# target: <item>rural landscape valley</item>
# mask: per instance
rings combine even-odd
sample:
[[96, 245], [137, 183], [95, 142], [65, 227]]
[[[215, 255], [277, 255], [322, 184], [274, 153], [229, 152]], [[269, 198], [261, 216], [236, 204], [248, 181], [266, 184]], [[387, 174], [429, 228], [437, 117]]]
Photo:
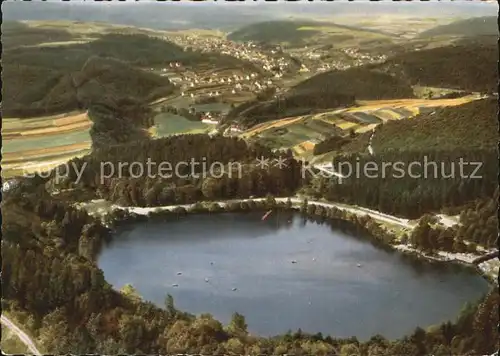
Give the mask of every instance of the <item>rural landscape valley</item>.
[[2, 352], [9, 354], [158, 354], [340, 356], [456, 356], [497, 355], [499, 350], [498, 133], [498, 4], [491, 2], [255, 2], [23, 2], [7, 1], [2, 4], [2, 272]]

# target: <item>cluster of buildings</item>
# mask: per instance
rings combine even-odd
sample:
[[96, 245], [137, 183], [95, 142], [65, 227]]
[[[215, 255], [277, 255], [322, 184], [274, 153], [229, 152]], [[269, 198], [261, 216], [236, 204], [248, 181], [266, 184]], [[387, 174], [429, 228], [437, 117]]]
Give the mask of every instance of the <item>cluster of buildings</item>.
[[386, 55], [376, 55], [365, 53], [359, 52], [358, 48], [346, 48], [341, 50], [342, 52], [351, 58], [354, 59], [354, 64], [357, 65], [362, 65], [372, 63], [380, 63], [386, 61], [387, 57]]
[[223, 38], [191, 35], [186, 36], [172, 36], [165, 39], [175, 43], [184, 48], [192, 48], [203, 53], [215, 52], [233, 57], [242, 60], [250, 62], [261, 68], [265, 71], [272, 72], [283, 72], [292, 66], [292, 59], [285, 55], [279, 46], [269, 48], [261, 46], [251, 42], [239, 43], [227, 40]]
[[[354, 66], [359, 66], [371, 63], [383, 63], [388, 58], [384, 55], [375, 55], [359, 52], [358, 48], [345, 48], [340, 50], [342, 58], [340, 59], [334, 59], [331, 52], [327, 50], [309, 50], [304, 53], [297, 54], [297, 57], [303, 62], [302, 66], [299, 70], [299, 72], [322, 72], [332, 70], [343, 70], [348, 69]], [[347, 60], [344, 58], [346, 57], [350, 58]]]
[[[258, 94], [259, 92], [278, 85], [277, 81], [283, 76], [276, 74], [273, 77], [269, 76], [266, 77], [255, 72], [251, 72], [243, 73], [244, 69], [232, 70], [226, 70], [224, 74], [215, 72], [209, 73], [201, 70], [197, 72], [192, 69], [188, 70], [178, 63], [174, 63], [173, 66], [169, 66], [161, 69], [161, 75], [169, 78], [172, 83], [180, 88], [182, 96], [186, 96], [195, 99], [203, 97], [216, 97], [229, 94], [236, 95], [242, 93], [250, 93]], [[151, 68], [152, 72], [156, 69]]]

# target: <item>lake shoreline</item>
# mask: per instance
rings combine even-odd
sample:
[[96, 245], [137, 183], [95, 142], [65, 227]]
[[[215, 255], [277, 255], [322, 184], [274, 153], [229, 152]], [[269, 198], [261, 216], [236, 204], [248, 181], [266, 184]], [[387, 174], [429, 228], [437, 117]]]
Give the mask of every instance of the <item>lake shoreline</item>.
[[[183, 215], [196, 213], [200, 214], [230, 212], [226, 209], [229, 204], [239, 205], [242, 203], [248, 204], [253, 203], [265, 203], [267, 198], [255, 198], [251, 199], [240, 199], [212, 202], [208, 201], [191, 204], [174, 205], [157, 207], [124, 207], [104, 201], [99, 201], [108, 205], [108, 209], [102, 208], [97, 210], [96, 214], [105, 220], [110, 216], [113, 211], [119, 210], [127, 214], [134, 220], [148, 221], [156, 215], [169, 214], [175, 213], [176, 210], [184, 210], [176, 212]], [[433, 254], [426, 253], [411, 246], [410, 244], [392, 243], [376, 238], [372, 236], [372, 239], [382, 243], [386, 247], [399, 252], [426, 260], [436, 262], [457, 264], [471, 268], [483, 278], [487, 280], [490, 285], [497, 285], [499, 280], [497, 278], [498, 274], [490, 260], [479, 265], [472, 263], [472, 259], [481, 256], [469, 253], [450, 253], [443, 251], [437, 251]], [[264, 206], [257, 209], [249, 206], [250, 210], [262, 211], [266, 209], [284, 208], [289, 210], [298, 211], [302, 210], [300, 206], [304, 202], [296, 198], [283, 198], [273, 198], [275, 203], [268, 206]], [[321, 206], [328, 208], [339, 209], [340, 204], [311, 201], [307, 204], [314, 207]], [[357, 216], [362, 216], [367, 214], [368, 210], [361, 208], [358, 212]], [[314, 214], [309, 214], [305, 211], [301, 212], [309, 218], [317, 218], [318, 216]], [[346, 208], [347, 214], [351, 213], [356, 214], [356, 208]], [[212, 210], [206, 205], [214, 205], [218, 205], [219, 209]], [[236, 208], [235, 212], [242, 212], [249, 210]], [[340, 217], [340, 219], [348, 222], [351, 220]], [[291, 205], [285, 206], [290, 199]], [[80, 207], [85, 207], [85, 205], [80, 205]], [[383, 214], [385, 219], [387, 214]], [[385, 234], [390, 234], [386, 230]]]
[[[438, 317], [432, 317], [433, 312], [422, 313], [427, 316], [406, 317], [405, 328], [409, 333], [417, 325], [427, 326], [453, 319], [464, 303], [475, 301], [489, 288], [487, 282], [465, 267], [430, 262], [395, 251], [358, 230], [347, 221], [338, 220], [332, 224], [327, 221], [302, 215], [296, 209], [290, 210], [275, 209], [266, 221], [260, 221], [268, 209], [265, 205], [258, 209], [216, 214], [209, 214], [199, 211], [152, 215], [117, 227], [115, 238], [99, 257], [98, 265], [103, 271], [105, 277], [117, 291], [128, 282], [146, 300], [162, 307], [163, 297], [167, 292], [180, 302], [179, 309], [197, 315], [206, 311], [225, 325], [229, 322], [232, 310], [245, 315], [252, 334], [269, 338], [300, 327], [307, 333], [323, 332], [340, 337], [355, 335], [365, 341], [374, 333], [378, 332], [392, 340], [404, 336], [390, 326], [377, 328], [369, 322], [370, 331], [353, 329], [353, 319], [347, 319], [345, 328], [332, 322], [337, 312], [339, 318], [346, 317], [342, 309], [355, 313], [358, 303], [372, 293], [376, 305], [387, 312], [387, 320], [399, 319], [397, 309], [405, 310], [406, 302], [424, 312], [422, 299], [413, 302], [412, 292], [422, 283], [422, 293], [430, 300], [450, 297], [449, 306], [443, 314], [436, 310]], [[270, 313], [285, 316], [281, 323], [273, 323], [274, 316], [262, 317]], [[150, 282], [143, 281], [143, 276], [156, 274], [162, 276]], [[378, 313], [373, 305], [362, 303], [368, 309], [363, 314]], [[275, 305], [263, 312], [252, 311], [260, 305]], [[126, 259], [133, 267], [133, 272], [129, 272], [121, 267]], [[279, 299], [291, 308], [290, 314], [278, 304]], [[322, 313], [326, 300], [330, 300], [331, 306]], [[297, 324], [297, 317], [305, 322]], [[328, 314], [328, 321], [321, 316]], [[459, 293], [452, 297], [453, 290]]]

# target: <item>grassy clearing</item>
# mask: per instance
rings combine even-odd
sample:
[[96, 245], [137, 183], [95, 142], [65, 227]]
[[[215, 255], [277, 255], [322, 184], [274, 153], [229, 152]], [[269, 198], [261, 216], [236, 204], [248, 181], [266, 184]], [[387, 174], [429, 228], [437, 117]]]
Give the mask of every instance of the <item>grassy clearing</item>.
[[215, 125], [211, 125], [200, 122], [191, 121], [181, 116], [168, 113], [163, 113], [155, 116], [155, 129], [157, 137], [163, 137], [176, 134], [189, 133], [203, 133], [211, 131]]

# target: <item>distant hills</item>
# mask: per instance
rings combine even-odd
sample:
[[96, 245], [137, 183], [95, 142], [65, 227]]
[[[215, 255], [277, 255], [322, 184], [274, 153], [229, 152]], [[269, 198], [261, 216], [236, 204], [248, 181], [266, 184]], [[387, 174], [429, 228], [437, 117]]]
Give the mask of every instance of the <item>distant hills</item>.
[[234, 120], [247, 127], [267, 121], [298, 115], [303, 115], [338, 107], [355, 105], [355, 100], [376, 100], [410, 98], [414, 97], [414, 85], [476, 92], [491, 93], [497, 91], [497, 68], [498, 50], [496, 45], [472, 43], [455, 45], [405, 53], [393, 57], [381, 64], [372, 64], [359, 67], [353, 67], [343, 71], [335, 70], [318, 74], [296, 85], [277, 98], [268, 98], [264, 100], [249, 102], [239, 106], [230, 112], [227, 120]]
[[459, 36], [463, 37], [486, 36], [498, 36], [498, 24], [497, 17], [491, 16], [484, 17], [480, 17], [467, 19], [456, 21], [446, 25], [441, 25], [422, 32], [419, 35], [420, 38], [427, 38], [437, 36]]
[[140, 69], [146, 66], [159, 65], [169, 59], [175, 60], [186, 56], [181, 48], [173, 44], [143, 35], [105, 35], [93, 42], [43, 47], [34, 46], [20, 47], [5, 50], [2, 59], [4, 83], [8, 83], [3, 90], [3, 115], [8, 116], [21, 117], [60, 113], [79, 108], [85, 102], [79, 102], [76, 96], [76, 88], [86, 91], [85, 88], [92, 87], [95, 95], [110, 95], [133, 96], [140, 100], [150, 96], [165, 95], [173, 91], [173, 86], [168, 79]]
[[131, 26], [161, 30], [213, 29], [230, 30], [254, 22], [256, 18], [263, 20], [279, 17], [275, 11], [266, 11], [265, 7], [245, 6], [241, 3], [236, 6], [227, 6], [222, 2], [211, 6], [212, 4], [200, 2], [160, 2], [152, 1], [130, 2], [90, 2], [74, 1], [62, 2], [58, 1], [30, 2], [2, 2], [3, 20], [27, 20], [58, 21], [62, 20], [73, 21], [98, 22]]
[[274, 2], [250, 1], [234, 3], [228, 2], [185, 2], [160, 2], [154, 1], [124, 2], [52, 1], [37, 2], [6, 1], [2, 4], [3, 20], [59, 20], [101, 22], [159, 29], [218, 29], [231, 31], [251, 23], [287, 18], [291, 16], [309, 19], [329, 18], [349, 16], [358, 18], [374, 16], [451, 17], [487, 16], [498, 10], [498, 5], [475, 1], [435, 2], [375, 2], [367, 1], [345, 2], [290, 2], [280, 1]]
[[249, 41], [272, 44], [287, 44], [293, 46], [299, 46], [309, 44], [311, 40], [317, 40], [319, 36], [324, 39], [328, 38], [332, 41], [344, 41], [365, 35], [369, 37], [388, 37], [388, 35], [380, 31], [372, 30], [368, 30], [351, 26], [340, 25], [329, 22], [298, 20], [275, 20], [255, 23], [245, 26], [229, 34], [228, 39], [234, 41]]
[[91, 57], [80, 70], [66, 71], [53, 71], [46, 68], [27, 65], [22, 65], [15, 67], [11, 65], [4, 66], [3, 81], [9, 83], [4, 90], [3, 115], [10, 117], [27, 117], [57, 114], [88, 107], [92, 102], [131, 97], [138, 101], [149, 100], [172, 93], [174, 89], [168, 78], [144, 71], [125, 62], [113, 58]]
[[[4, 116], [23, 117], [61, 113], [87, 105], [89, 99], [96, 96], [90, 92], [114, 96], [133, 97], [139, 100], [148, 100], [168, 95], [174, 88], [167, 78], [151, 73], [150, 68], [160, 69], [172, 61], [181, 61], [186, 65], [210, 65], [223, 68], [240, 68], [246, 66], [254, 67], [251, 63], [242, 61], [232, 57], [215, 53], [203, 53], [188, 51], [172, 43], [140, 33], [133, 33], [130, 28], [127, 33], [91, 33], [95, 38], [82, 38], [80, 34], [67, 31], [64, 27], [33, 27], [17, 22], [8, 22], [2, 38], [6, 45], [3, 52], [2, 61], [4, 86], [2, 107]], [[75, 96], [77, 86], [79, 91], [79, 98]]]

